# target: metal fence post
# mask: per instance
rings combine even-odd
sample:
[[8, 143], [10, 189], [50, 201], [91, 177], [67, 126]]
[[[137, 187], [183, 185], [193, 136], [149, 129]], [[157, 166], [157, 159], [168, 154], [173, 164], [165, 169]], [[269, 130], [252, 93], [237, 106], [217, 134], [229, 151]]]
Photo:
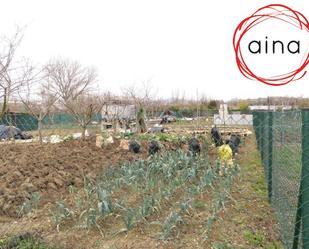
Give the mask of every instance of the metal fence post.
[[261, 124], [260, 120], [260, 116], [258, 112], [256, 112], [256, 120], [257, 118], [256, 125], [257, 125], [256, 128], [256, 138], [258, 146], [259, 151], [260, 149], [260, 124]]
[[300, 208], [302, 223], [302, 235], [303, 249], [309, 249], [309, 110], [303, 110], [302, 113], [302, 168], [300, 194], [301, 192], [301, 201]]
[[257, 112], [253, 112], [254, 128], [256, 137], [257, 147], [259, 150], [259, 143], [258, 139], [259, 133], [258, 135], [259, 130], [258, 127], [259, 123], [259, 119], [258, 114]]
[[302, 201], [301, 190], [300, 188], [300, 192], [298, 198], [298, 203], [296, 216], [294, 232], [294, 236], [293, 245], [292, 249], [298, 249], [299, 242], [299, 238], [301, 231], [301, 210], [300, 206]]
[[268, 155], [267, 161], [268, 167], [268, 194], [269, 200], [271, 203], [272, 193], [272, 164], [273, 146], [273, 114], [272, 112], [268, 112], [268, 149], [267, 147]]
[[260, 135], [260, 150], [262, 163], [264, 166], [265, 168], [264, 161], [264, 141], [265, 133], [264, 135], [265, 129], [265, 112], [261, 112], [261, 117], [260, 121], [261, 119], [260, 126], [261, 130]]

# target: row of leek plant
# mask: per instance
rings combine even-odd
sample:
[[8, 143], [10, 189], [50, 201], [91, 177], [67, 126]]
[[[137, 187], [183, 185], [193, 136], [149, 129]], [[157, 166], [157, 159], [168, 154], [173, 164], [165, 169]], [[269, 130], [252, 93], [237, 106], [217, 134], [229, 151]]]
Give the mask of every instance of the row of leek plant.
[[[161, 227], [160, 239], [169, 239], [179, 224], [183, 223], [182, 215], [186, 215], [189, 209], [193, 210], [192, 205], [192, 201], [205, 191], [213, 189], [216, 179], [224, 185], [224, 192], [230, 187], [236, 174], [235, 166], [226, 172], [226, 176], [224, 179], [218, 174], [221, 167], [218, 163], [211, 167], [208, 157], [202, 156], [194, 156], [179, 150], [179, 151], [166, 152], [160, 155], [154, 155], [150, 160], [140, 160], [124, 164], [120, 167], [111, 167], [101, 175], [94, 182], [86, 178], [84, 180], [84, 188], [78, 191], [72, 187], [70, 190], [74, 198], [74, 203], [66, 203], [64, 200], [57, 202], [53, 210], [51, 210], [52, 219], [58, 229], [67, 221], [74, 222], [78, 227], [89, 229], [93, 227], [97, 228], [104, 237], [105, 233], [104, 227], [101, 224], [108, 218], [118, 219], [120, 216], [123, 221], [124, 227], [113, 234], [118, 234], [123, 232], [127, 232], [133, 228], [138, 224], [159, 224]], [[220, 210], [218, 202], [220, 199], [220, 206], [223, 201], [221, 196], [214, 204], [214, 209], [213, 216], [216, 216]], [[159, 221], [165, 211], [171, 208], [172, 210], [163, 221]], [[132, 196], [139, 200], [132, 203], [131, 198]], [[154, 218], [154, 213], [157, 219], [151, 222]], [[176, 209], [177, 203], [180, 203]]]

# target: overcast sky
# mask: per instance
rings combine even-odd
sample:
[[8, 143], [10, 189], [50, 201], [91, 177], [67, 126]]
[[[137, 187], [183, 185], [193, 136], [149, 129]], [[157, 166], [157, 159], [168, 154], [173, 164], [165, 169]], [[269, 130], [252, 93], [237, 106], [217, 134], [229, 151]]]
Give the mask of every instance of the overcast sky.
[[[19, 56], [30, 57], [34, 63], [43, 63], [54, 57], [60, 56], [80, 61], [84, 65], [93, 65], [98, 69], [100, 77], [100, 87], [105, 90], [110, 90], [116, 93], [120, 93], [122, 88], [145, 81], [150, 81], [153, 87], [157, 89], [157, 97], [169, 97], [174, 93], [184, 94], [188, 97], [194, 97], [198, 88], [199, 94], [221, 99], [275, 96], [309, 96], [309, 74], [305, 78], [282, 87], [272, 87], [244, 78], [239, 71], [235, 62], [232, 40], [234, 30], [240, 21], [262, 6], [272, 3], [271, 1], [259, 0], [208, 1], [204, 0], [155, 0], [151, 1], [145, 0], [47, 0], [11, 0], [1, 2], [0, 29], [0, 35], [9, 35], [13, 33], [16, 25], [27, 26], [24, 39], [18, 51]], [[309, 18], [309, 1], [279, 1], [299, 11]]]

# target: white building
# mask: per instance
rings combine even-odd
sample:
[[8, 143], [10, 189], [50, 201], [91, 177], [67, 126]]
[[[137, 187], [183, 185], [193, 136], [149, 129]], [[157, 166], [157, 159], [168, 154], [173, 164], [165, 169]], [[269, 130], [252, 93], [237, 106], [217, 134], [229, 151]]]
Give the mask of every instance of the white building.
[[279, 109], [280, 110], [291, 110], [292, 108], [292, 106], [283, 106], [269, 105], [271, 106], [265, 105], [251, 105], [253, 106], [249, 106], [249, 109], [253, 111], [275, 111]]
[[214, 124], [217, 125], [253, 125], [253, 117], [252, 115], [235, 113], [233, 114], [229, 114], [227, 104], [222, 104], [220, 105], [219, 114], [214, 114]]

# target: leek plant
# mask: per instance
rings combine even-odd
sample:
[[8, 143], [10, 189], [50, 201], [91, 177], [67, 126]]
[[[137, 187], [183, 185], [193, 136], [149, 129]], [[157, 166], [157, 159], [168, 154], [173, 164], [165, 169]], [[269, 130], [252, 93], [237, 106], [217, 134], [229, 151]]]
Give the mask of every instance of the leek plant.
[[64, 201], [58, 201], [60, 202], [56, 202], [56, 207], [55, 211], [50, 211], [52, 216], [52, 221], [56, 226], [57, 231], [59, 232], [60, 225], [66, 220], [70, 220], [74, 219], [74, 212], [66, 205]]
[[18, 213], [18, 216], [21, 216], [29, 213], [32, 212], [33, 209], [38, 209], [40, 201], [41, 201], [41, 194], [39, 192], [35, 192], [31, 194], [30, 199], [23, 202]]

